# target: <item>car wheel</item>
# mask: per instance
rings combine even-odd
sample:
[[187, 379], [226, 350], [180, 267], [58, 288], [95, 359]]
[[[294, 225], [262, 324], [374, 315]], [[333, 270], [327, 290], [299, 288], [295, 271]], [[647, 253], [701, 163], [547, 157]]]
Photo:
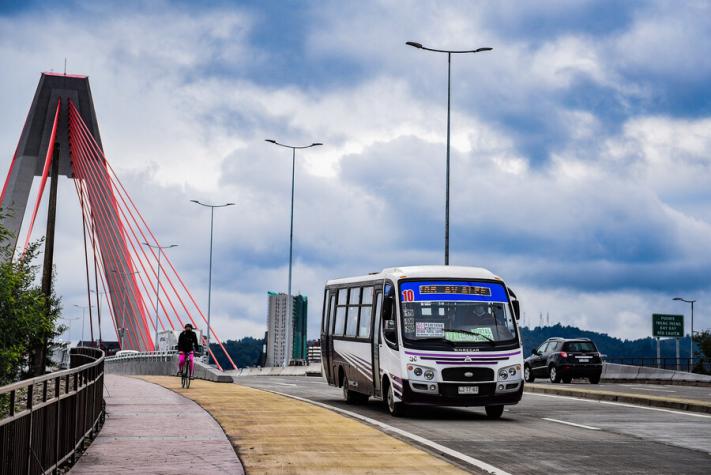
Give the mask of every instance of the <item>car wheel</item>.
[[525, 381], [529, 383], [533, 383], [535, 380], [535, 378], [531, 369], [530, 366], [526, 365], [524, 367], [524, 377]]
[[598, 375], [596, 376], [590, 377], [589, 380], [591, 384], [599, 384], [600, 380], [600, 375]]
[[559, 383], [561, 380], [560, 374], [559, 374], [555, 365], [550, 365], [549, 370], [549, 378], [552, 384], [553, 383]]
[[504, 405], [500, 405], [498, 406], [485, 406], [486, 415], [488, 419], [497, 419], [501, 417], [503, 413], [504, 409]]
[[389, 384], [386, 399], [386, 406], [390, 415], [395, 417], [399, 417], [403, 415], [405, 411], [405, 405], [401, 402], [396, 402], [393, 388], [392, 384]]

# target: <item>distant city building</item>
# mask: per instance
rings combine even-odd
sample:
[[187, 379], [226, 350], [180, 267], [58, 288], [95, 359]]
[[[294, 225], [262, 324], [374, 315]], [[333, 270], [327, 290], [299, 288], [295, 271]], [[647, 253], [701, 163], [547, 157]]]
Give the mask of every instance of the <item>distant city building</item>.
[[268, 305], [265, 366], [288, 366], [292, 360], [306, 360], [307, 356], [306, 342], [307, 322], [307, 297], [301, 295], [293, 296], [292, 315], [288, 317], [288, 296], [284, 293], [268, 292]]
[[313, 363], [317, 363], [321, 361], [321, 351], [320, 342], [311, 342], [307, 349], [308, 362], [309, 364]]

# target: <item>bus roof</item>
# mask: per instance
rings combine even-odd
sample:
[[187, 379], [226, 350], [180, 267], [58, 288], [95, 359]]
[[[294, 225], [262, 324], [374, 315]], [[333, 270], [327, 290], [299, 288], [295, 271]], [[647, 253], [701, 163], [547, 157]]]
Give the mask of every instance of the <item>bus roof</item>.
[[476, 267], [433, 265], [425, 265], [423, 266], [411, 266], [387, 268], [377, 273], [352, 277], [330, 280], [325, 284], [329, 286], [346, 284], [358, 282], [373, 281], [388, 278], [395, 280], [406, 278], [441, 278], [503, 280], [485, 268]]

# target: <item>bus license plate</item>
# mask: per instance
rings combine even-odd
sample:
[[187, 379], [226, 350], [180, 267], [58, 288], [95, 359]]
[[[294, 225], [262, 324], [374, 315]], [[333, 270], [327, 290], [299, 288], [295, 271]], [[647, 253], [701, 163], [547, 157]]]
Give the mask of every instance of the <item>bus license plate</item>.
[[459, 386], [458, 389], [458, 394], [478, 394], [479, 392], [479, 387], [477, 386]]

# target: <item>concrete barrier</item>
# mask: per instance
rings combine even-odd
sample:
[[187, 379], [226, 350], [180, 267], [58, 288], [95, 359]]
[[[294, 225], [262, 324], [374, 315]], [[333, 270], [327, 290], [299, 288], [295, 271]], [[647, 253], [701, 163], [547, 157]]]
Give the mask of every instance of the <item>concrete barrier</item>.
[[604, 363], [601, 379], [606, 382], [615, 382], [620, 383], [624, 382], [641, 383], [645, 382], [652, 383], [711, 386], [711, 376], [685, 372], [646, 367], [608, 363]]
[[306, 366], [275, 367], [243, 368], [236, 371], [228, 371], [225, 373], [235, 378], [247, 376], [292, 376], [321, 375], [321, 363], [316, 363]]
[[[175, 375], [177, 372], [178, 362], [178, 358], [177, 354], [171, 353], [155, 353], [141, 354], [140, 353], [120, 357], [108, 358], [105, 361], [105, 372], [113, 374], [130, 375]], [[232, 377], [209, 366], [199, 361], [195, 361], [194, 372], [194, 378], [216, 382], [229, 383], [233, 382]]]

